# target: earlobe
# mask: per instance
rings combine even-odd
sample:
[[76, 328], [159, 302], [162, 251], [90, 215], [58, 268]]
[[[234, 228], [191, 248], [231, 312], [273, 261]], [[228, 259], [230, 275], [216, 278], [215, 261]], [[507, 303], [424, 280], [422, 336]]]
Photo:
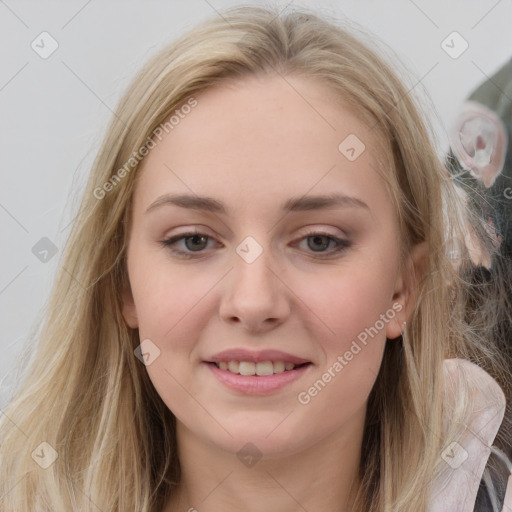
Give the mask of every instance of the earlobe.
[[129, 285], [122, 291], [122, 312], [124, 319], [129, 328], [135, 329], [139, 327], [137, 313], [132, 293]]
[[386, 336], [389, 339], [394, 339], [399, 337], [403, 331], [404, 322], [409, 322], [419, 295], [420, 285], [426, 271], [428, 260], [428, 246], [425, 241], [414, 246], [411, 250], [403, 269], [397, 280], [393, 298], [393, 307], [397, 312], [394, 321], [387, 323]]

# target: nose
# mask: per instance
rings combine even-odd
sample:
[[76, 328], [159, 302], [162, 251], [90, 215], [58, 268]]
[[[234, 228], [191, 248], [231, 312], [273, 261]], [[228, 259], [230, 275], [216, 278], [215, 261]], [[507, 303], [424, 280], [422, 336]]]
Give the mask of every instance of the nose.
[[241, 328], [254, 333], [262, 333], [275, 328], [285, 322], [290, 314], [290, 303], [291, 291], [284, 281], [281, 271], [272, 269], [277, 266], [272, 260], [269, 249], [265, 249], [256, 260], [250, 263], [246, 261], [235, 252], [233, 256], [233, 268], [224, 281], [219, 313], [221, 318], [225, 321], [232, 324], [239, 324]]

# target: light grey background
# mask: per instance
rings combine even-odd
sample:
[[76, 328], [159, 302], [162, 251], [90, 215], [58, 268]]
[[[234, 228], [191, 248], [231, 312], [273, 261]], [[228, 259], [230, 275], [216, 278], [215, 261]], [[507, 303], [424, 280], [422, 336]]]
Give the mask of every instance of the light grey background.
[[[2, 334], [0, 340], [0, 379], [4, 378], [0, 393], [0, 407], [4, 406], [16, 374], [7, 374], [26, 343], [30, 343], [30, 331], [44, 310], [81, 189], [113, 109], [136, 70], [160, 48], [205, 18], [218, 15], [217, 10], [243, 2], [223, 0], [41, 1], [0, 0], [0, 40], [2, 52], [0, 75], [0, 132], [1, 156], [0, 174], [0, 303]], [[429, 115], [439, 136], [441, 151], [448, 147], [447, 131], [464, 99], [473, 88], [497, 70], [512, 54], [512, 0], [447, 1], [443, 0], [342, 1], [326, 0], [305, 2], [296, 0], [291, 5], [304, 5], [342, 20], [348, 19], [374, 34], [395, 51], [411, 72], [409, 79], [416, 92], [422, 94], [425, 105], [434, 109]], [[440, 44], [455, 30], [469, 43], [468, 49], [456, 59], [446, 53]], [[34, 40], [41, 45], [39, 35], [46, 30], [60, 45], [50, 57], [43, 59], [30, 46]], [[59, 251], [45, 262], [37, 258], [31, 249], [44, 237], [50, 239]], [[459, 50], [461, 42], [452, 38], [447, 43]], [[284, 8], [290, 1], [276, 0], [272, 3]]]

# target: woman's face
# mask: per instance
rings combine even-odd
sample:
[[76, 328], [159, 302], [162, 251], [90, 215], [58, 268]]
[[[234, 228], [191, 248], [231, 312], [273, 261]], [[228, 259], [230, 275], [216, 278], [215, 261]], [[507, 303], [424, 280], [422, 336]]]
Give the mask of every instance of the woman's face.
[[306, 77], [247, 78], [200, 93], [195, 107], [185, 111], [145, 158], [135, 192], [127, 261], [131, 290], [125, 297], [124, 314], [128, 326], [139, 329], [148, 374], [159, 395], [178, 420], [178, 433], [235, 453], [249, 442], [268, 457], [297, 453], [332, 435], [349, 437], [362, 430], [367, 400], [379, 370], [386, 340], [398, 337], [405, 319], [405, 286], [398, 267], [398, 222], [383, 181], [375, 170], [378, 154], [375, 136], [349, 109], [341, 107], [328, 87]]

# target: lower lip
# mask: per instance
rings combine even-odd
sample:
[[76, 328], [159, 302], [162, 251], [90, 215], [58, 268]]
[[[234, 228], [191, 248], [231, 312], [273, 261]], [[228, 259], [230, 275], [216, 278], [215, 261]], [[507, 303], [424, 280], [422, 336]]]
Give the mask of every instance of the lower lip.
[[219, 381], [232, 390], [251, 395], [262, 395], [271, 393], [281, 389], [288, 384], [297, 380], [307, 371], [311, 364], [305, 365], [293, 370], [286, 371], [279, 373], [266, 376], [244, 376], [239, 374], [235, 374], [226, 370], [222, 370], [214, 364], [207, 363], [210, 369]]

